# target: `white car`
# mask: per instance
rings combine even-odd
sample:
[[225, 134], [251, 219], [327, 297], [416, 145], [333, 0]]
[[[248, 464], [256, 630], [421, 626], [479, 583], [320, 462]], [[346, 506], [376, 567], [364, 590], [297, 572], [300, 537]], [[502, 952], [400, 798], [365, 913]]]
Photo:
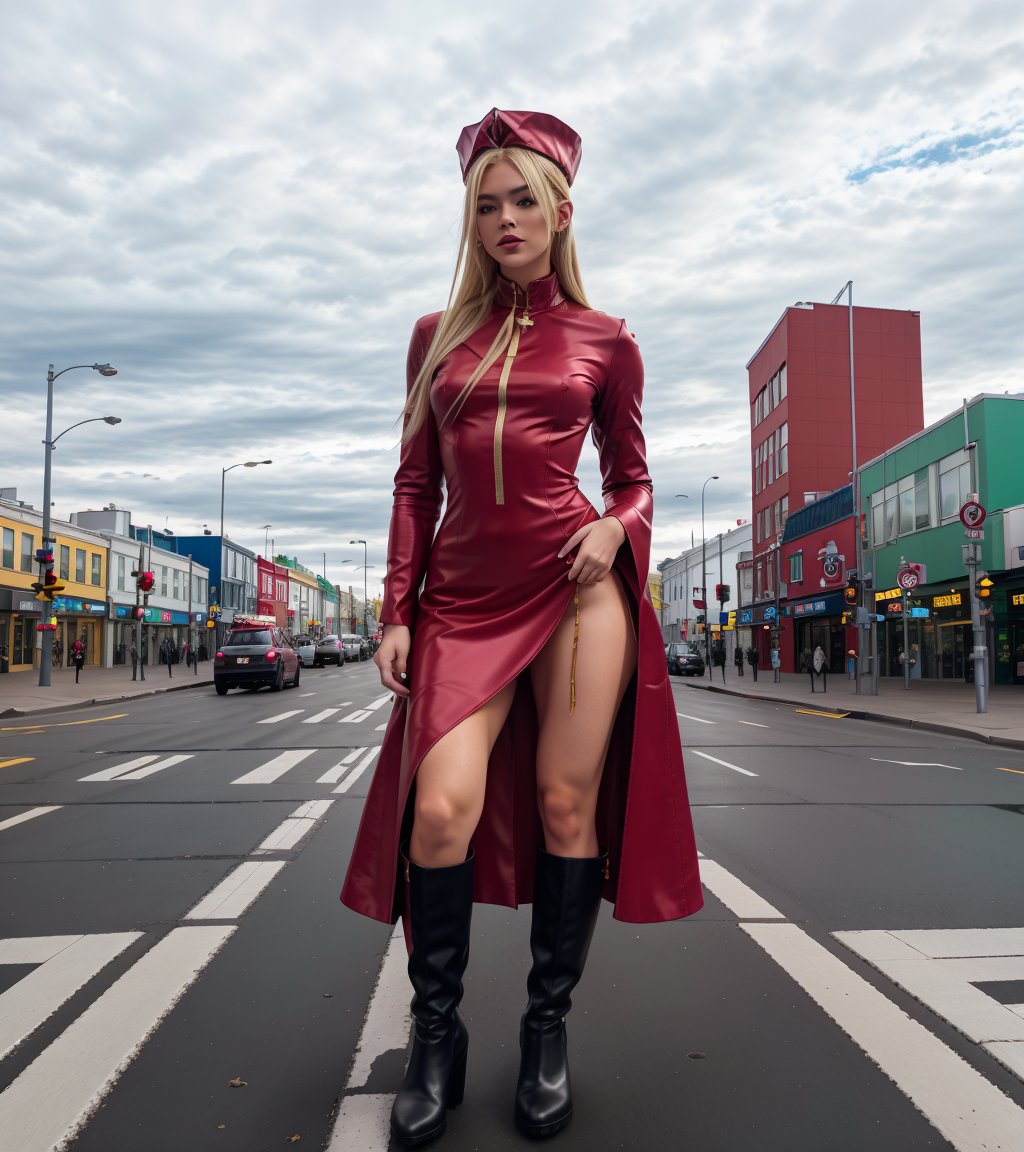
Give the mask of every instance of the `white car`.
[[340, 636], [344, 653], [345, 662], [359, 661], [361, 658], [361, 641], [359, 635], [349, 634], [344, 634]]
[[306, 667], [315, 667], [316, 642], [313, 638], [306, 636], [295, 637], [293, 645], [301, 664]]

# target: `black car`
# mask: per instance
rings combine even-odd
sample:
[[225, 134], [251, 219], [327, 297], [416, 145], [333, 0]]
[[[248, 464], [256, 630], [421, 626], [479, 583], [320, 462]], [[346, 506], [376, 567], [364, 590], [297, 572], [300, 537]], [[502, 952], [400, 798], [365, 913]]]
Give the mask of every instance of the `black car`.
[[666, 651], [667, 670], [670, 675], [704, 676], [706, 668], [704, 658], [696, 649], [685, 643], [676, 642], [668, 644]]
[[261, 626], [243, 626], [232, 628], [217, 651], [214, 660], [214, 685], [218, 695], [225, 695], [231, 687], [243, 687], [254, 690], [265, 684], [270, 686], [273, 691], [279, 691], [286, 686], [297, 687], [300, 681], [301, 665], [298, 656], [285, 634], [277, 627]]

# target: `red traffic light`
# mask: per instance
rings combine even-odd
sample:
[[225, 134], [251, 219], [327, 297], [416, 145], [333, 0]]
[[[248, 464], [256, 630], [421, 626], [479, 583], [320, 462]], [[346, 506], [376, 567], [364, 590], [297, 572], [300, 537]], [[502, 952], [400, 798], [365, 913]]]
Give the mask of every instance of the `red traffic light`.
[[851, 582], [845, 587], [843, 592], [844, 602], [847, 606], [857, 606], [859, 599], [859, 591], [856, 582]]
[[151, 571], [140, 571], [136, 578], [138, 589], [144, 593], [148, 593], [153, 590], [155, 583], [155, 574]]

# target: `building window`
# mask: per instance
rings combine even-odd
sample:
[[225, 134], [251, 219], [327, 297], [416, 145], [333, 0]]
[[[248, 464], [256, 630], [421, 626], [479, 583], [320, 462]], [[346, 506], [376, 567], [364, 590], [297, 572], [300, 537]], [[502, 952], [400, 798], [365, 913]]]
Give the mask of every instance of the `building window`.
[[124, 555], [118, 555], [118, 562], [117, 585], [118, 590], [125, 591], [126, 569], [126, 559]]
[[172, 582], [173, 586], [173, 597], [176, 601], [181, 598], [181, 574], [178, 569], [174, 569], [173, 572]]
[[930, 527], [930, 507], [929, 470], [925, 468], [915, 472], [915, 490], [914, 494], [915, 508], [915, 517], [914, 524], [915, 530], [926, 529]]
[[970, 491], [970, 465], [966, 453], [962, 450], [940, 461], [938, 466], [939, 480], [940, 518], [944, 521], [956, 518]]
[[2, 547], [2, 567], [14, 569], [14, 529], [3, 528]]
[[102, 558], [100, 554], [96, 553], [91, 555], [91, 583], [95, 586], [100, 586], [102, 577]]
[[34, 538], [33, 534], [22, 532], [21, 537], [21, 571], [25, 573], [32, 573], [33, 569], [34, 555]]
[[803, 554], [802, 551], [789, 556], [789, 581], [793, 583], [800, 583], [803, 579]]
[[167, 596], [168, 590], [168, 567], [162, 565], [160, 569], [161, 577], [160, 592], [161, 596]]
[[66, 545], [60, 545], [60, 567], [59, 574], [61, 579], [65, 581], [69, 579], [70, 556], [70, 547]]
[[76, 549], [75, 581], [79, 583], [85, 583], [86, 579], [86, 551], [83, 549]]

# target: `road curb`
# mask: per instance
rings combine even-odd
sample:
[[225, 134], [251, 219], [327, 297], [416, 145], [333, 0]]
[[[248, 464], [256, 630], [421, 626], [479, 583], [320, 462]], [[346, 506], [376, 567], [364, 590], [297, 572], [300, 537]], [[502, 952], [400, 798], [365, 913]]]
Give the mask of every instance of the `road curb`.
[[49, 715], [149, 697], [169, 692], [213, 686], [212, 680], [196, 680], [190, 683], [174, 684], [139, 692], [106, 696], [48, 707], [24, 710], [15, 708], [10, 708], [0, 712], [0, 720], [5, 719], [23, 718], [35, 715]]
[[[848, 709], [843, 704], [836, 707], [847, 713], [848, 718], [885, 723], [988, 744], [1020, 750], [1024, 749], [1024, 741], [982, 733], [928, 721], [874, 712], [863, 709]], [[711, 684], [695, 684], [686, 682], [682, 686], [737, 697], [787, 705], [795, 707], [806, 707], [809, 702], [805, 699], [800, 700], [731, 689], [727, 687]]]

